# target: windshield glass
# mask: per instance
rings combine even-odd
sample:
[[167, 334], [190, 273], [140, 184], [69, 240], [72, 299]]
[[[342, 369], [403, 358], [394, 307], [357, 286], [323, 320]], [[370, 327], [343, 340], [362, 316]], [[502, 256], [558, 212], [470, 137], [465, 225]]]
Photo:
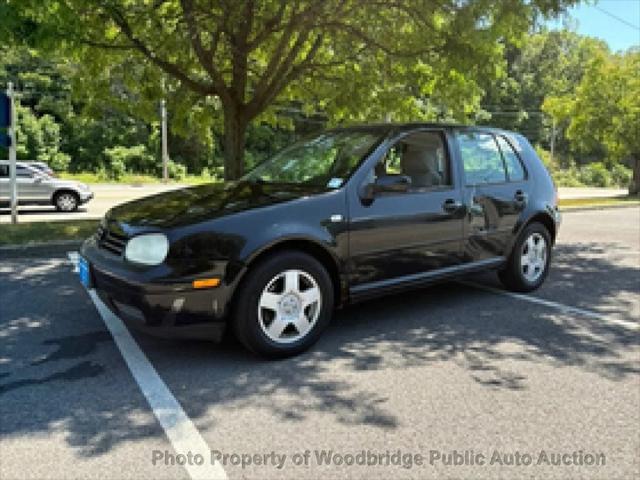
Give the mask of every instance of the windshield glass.
[[361, 160], [374, 146], [381, 139], [381, 133], [366, 131], [343, 131], [339, 132], [326, 132], [314, 137], [296, 143], [280, 152], [270, 159], [260, 164], [243, 178], [248, 181], [271, 183], [286, 183], [324, 185], [328, 188], [339, 188], [358, 165]]

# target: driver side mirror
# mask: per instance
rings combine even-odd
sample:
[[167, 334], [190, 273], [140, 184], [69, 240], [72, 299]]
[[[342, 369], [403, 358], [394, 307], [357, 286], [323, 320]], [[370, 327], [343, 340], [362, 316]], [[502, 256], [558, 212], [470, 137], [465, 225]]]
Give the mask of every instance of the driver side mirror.
[[376, 182], [365, 185], [361, 194], [362, 200], [372, 201], [376, 194], [383, 193], [400, 193], [408, 191], [411, 185], [411, 178], [405, 175], [399, 174], [392, 175], [382, 175], [376, 178]]

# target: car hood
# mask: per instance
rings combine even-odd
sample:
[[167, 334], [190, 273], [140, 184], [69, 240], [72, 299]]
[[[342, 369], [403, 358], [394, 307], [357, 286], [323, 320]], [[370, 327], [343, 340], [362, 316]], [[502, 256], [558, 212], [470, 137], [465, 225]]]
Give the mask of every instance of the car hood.
[[242, 181], [223, 184], [210, 184], [174, 190], [154, 195], [122, 204], [111, 209], [107, 214], [107, 220], [134, 227], [170, 228], [199, 222], [234, 213], [285, 202], [328, 190], [324, 187], [283, 184], [266, 184]]

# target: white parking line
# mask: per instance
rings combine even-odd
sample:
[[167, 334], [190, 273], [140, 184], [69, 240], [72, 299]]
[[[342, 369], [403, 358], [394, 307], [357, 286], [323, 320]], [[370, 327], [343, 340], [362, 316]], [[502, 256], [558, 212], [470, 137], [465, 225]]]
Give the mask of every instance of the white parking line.
[[74, 273], [78, 273], [79, 270], [78, 265], [78, 260], [79, 256], [78, 252], [68, 252], [67, 255], [72, 264]]
[[[156, 417], [163, 428], [176, 453], [183, 454], [201, 455], [204, 460], [201, 465], [197, 465], [192, 462], [186, 462], [184, 466], [192, 479], [213, 480], [227, 480], [227, 475], [219, 462], [211, 463], [211, 450], [197, 429], [133, 338], [124, 324], [100, 299], [94, 290], [87, 290], [104, 322], [111, 334], [134, 378]], [[70, 252], [69, 258], [73, 263], [77, 263], [77, 252]]]
[[608, 324], [616, 324], [626, 328], [636, 330], [640, 328], [638, 323], [616, 318], [609, 315], [571, 306], [533, 296], [507, 291], [473, 282], [463, 281], [459, 281], [460, 284], [487, 291], [497, 294], [514, 298], [556, 309], [565, 313], [576, 314], [582, 316], [601, 320], [605, 319]]

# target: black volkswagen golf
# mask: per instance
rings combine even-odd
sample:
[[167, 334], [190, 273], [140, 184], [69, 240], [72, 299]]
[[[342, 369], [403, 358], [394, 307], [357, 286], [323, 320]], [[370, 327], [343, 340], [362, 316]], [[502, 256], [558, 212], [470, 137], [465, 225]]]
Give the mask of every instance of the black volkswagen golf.
[[336, 307], [401, 289], [410, 288], [476, 271], [495, 269], [506, 288], [526, 293], [539, 287], [547, 275], [560, 219], [554, 183], [528, 141], [519, 134], [490, 128], [427, 124], [384, 124], [331, 130], [295, 143], [232, 183], [199, 186], [163, 193], [117, 206], [107, 213], [95, 235], [84, 242], [80, 260], [81, 279], [89, 287], [93, 287], [106, 304], [131, 326], [163, 336], [219, 339], [228, 325], [247, 348], [265, 356], [288, 356], [310, 348], [328, 324]]

